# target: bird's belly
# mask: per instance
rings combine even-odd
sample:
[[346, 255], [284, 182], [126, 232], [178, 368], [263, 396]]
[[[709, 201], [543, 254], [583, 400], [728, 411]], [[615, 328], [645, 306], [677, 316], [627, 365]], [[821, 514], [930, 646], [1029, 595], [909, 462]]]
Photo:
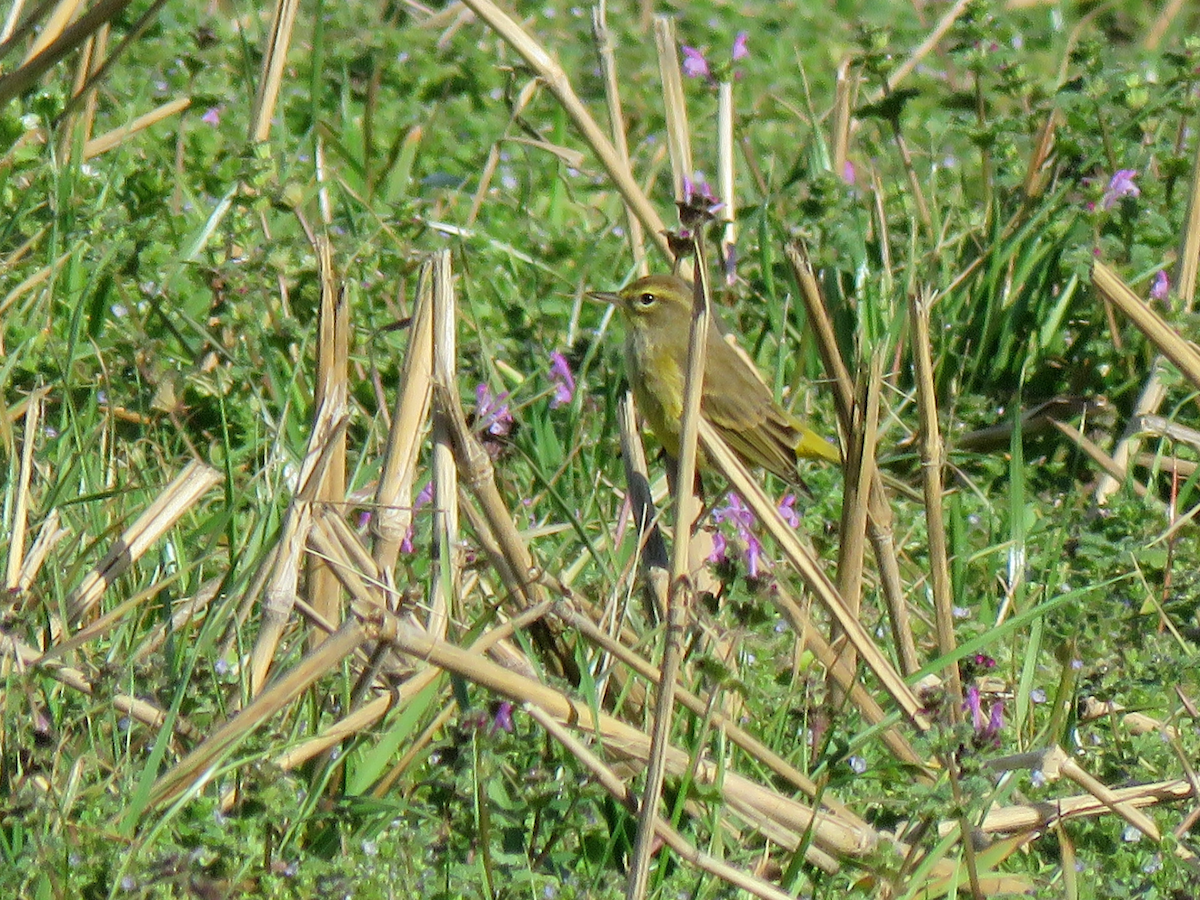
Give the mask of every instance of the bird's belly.
[[668, 454], [677, 458], [679, 447], [680, 422], [682, 411], [683, 372], [670, 354], [659, 352], [639, 342], [630, 342], [626, 348], [629, 357], [627, 369], [634, 396], [642, 415]]

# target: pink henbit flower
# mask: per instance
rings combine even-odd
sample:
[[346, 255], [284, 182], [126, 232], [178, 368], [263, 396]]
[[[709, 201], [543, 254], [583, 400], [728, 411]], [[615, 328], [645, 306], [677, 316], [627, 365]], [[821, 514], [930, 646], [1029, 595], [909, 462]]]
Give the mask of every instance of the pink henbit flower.
[[1159, 270], [1156, 274], [1153, 281], [1150, 292], [1150, 299], [1160, 302], [1164, 302], [1168, 299], [1170, 290], [1170, 283], [1169, 278], [1165, 270]]
[[1109, 211], [1119, 199], [1126, 197], [1140, 197], [1140, 189], [1133, 181], [1139, 175], [1136, 169], [1123, 169], [1117, 171], [1112, 177], [1102, 200], [1102, 208]]
[[800, 521], [799, 516], [794, 508], [797, 497], [793, 494], [787, 494], [779, 504], [778, 509], [784, 520], [793, 528], [799, 527]]
[[731, 492], [727, 495], [727, 505], [714, 508], [712, 513], [714, 521], [718, 523], [729, 522], [734, 525], [741, 535], [748, 534], [749, 530], [755, 523], [754, 515], [745, 505], [738, 494]]
[[681, 68], [685, 76], [691, 78], [703, 77], [710, 78], [711, 72], [709, 64], [702, 51], [696, 48], [684, 45], [682, 49], [684, 57]]
[[505, 700], [500, 703], [493, 718], [490, 731], [490, 734], [494, 735], [501, 730], [508, 733], [513, 733], [514, 729], [514, 725], [512, 716], [513, 710], [513, 704], [509, 701]]
[[512, 428], [514, 421], [506, 401], [509, 394], [494, 395], [486, 384], [480, 383], [476, 388], [477, 407], [476, 412], [476, 422], [478, 428], [494, 436], [500, 437], [508, 435]]
[[747, 565], [747, 573], [750, 578], [757, 578], [767, 563], [761, 542], [751, 534], [747, 539], [746, 555]]
[[732, 48], [731, 57], [733, 61], [738, 61], [749, 56], [749, 51], [747, 46], [748, 34], [744, 31], [739, 31], [735, 37]]
[[706, 560], [709, 563], [714, 565], [724, 563], [727, 558], [727, 541], [724, 535], [719, 532], [715, 532], [712, 536], [712, 548]]
[[575, 393], [576, 383], [567, 360], [562, 353], [555, 351], [551, 354], [550, 378], [554, 386], [554, 395], [550, 402], [551, 410], [571, 402]]
[[220, 125], [220, 111], [219, 107], [211, 107], [202, 115], [201, 120], [204, 123], [214, 127]]

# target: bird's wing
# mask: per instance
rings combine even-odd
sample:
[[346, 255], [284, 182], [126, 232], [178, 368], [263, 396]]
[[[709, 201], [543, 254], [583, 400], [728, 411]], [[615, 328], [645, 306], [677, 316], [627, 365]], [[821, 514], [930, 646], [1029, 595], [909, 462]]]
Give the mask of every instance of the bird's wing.
[[[706, 369], [706, 386], [702, 400], [702, 413], [734, 451], [750, 464], [762, 466], [788, 481], [795, 477], [795, 447], [801, 436], [796, 421], [776, 404], [770, 391], [747, 355], [721, 332], [714, 332], [709, 335]], [[707, 381], [710, 373], [718, 372], [722, 387], [720, 391], [710, 390]]]

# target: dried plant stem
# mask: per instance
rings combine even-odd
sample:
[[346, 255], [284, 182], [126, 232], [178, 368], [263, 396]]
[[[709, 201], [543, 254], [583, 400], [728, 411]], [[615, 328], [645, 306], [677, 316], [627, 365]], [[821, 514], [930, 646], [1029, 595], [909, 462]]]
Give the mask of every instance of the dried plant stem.
[[[655, 815], [653, 825], [655, 833], [681, 859], [697, 868], [723, 880], [735, 887], [764, 900], [789, 900], [791, 895], [760, 879], [700, 851], [660, 816]], [[578, 739], [546, 712], [533, 705], [526, 705], [525, 709], [547, 732], [583, 764], [597, 781], [619, 802], [632, 811], [637, 810], [637, 800], [625, 783]]]
[[251, 120], [249, 139], [257, 143], [266, 141], [270, 133], [270, 125], [279, 93], [299, 0], [276, 0], [270, 34], [266, 51], [263, 56], [262, 68]]
[[833, 168], [834, 174], [840, 178], [844, 178], [849, 154], [850, 125], [853, 120], [853, 104], [858, 91], [859, 77], [851, 59], [847, 57], [838, 66], [835, 87], [835, 97], [831, 119], [831, 137]]
[[[1092, 284], [1101, 297], [1126, 316], [1193, 385], [1200, 387], [1200, 353], [1192, 342], [1186, 340], [1120, 279], [1116, 272], [1100, 261], [1095, 261], [1092, 270]], [[1155, 412], [1165, 396], [1165, 389], [1158, 374], [1152, 374], [1142, 392], [1132, 422], [1138, 417]], [[1137, 448], [1137, 434], [1128, 430], [1114, 454], [1114, 460], [1123, 472]], [[1100, 505], [1119, 488], [1120, 480], [1105, 475], [1096, 491], [1095, 500]]]
[[694, 172], [690, 142], [690, 133], [684, 99], [673, 16], [657, 15], [654, 20], [655, 45], [657, 50], [666, 124], [667, 142], [673, 177], [673, 190], [677, 199], [682, 199], [683, 178], [690, 178]]
[[[615, 58], [612, 40], [607, 24], [606, 3], [601, 3], [593, 8], [593, 36], [596, 43], [604, 85], [613, 146], [623, 167], [631, 171]], [[632, 206], [625, 203], [627, 233], [636, 271], [640, 277], [649, 273], [642, 224]]]
[[[345, 409], [349, 392], [348, 370], [349, 360], [349, 307], [334, 270], [331, 245], [327, 237], [319, 234], [314, 241], [321, 287], [314, 399], [314, 408], [319, 409], [328, 404], [334, 408]], [[307, 575], [304, 586], [306, 600], [322, 618], [336, 626], [342, 619], [342, 600], [338, 582], [331, 572], [317, 560], [309, 558], [306, 563]], [[331, 435], [327, 451], [328, 461], [324, 476], [317, 485], [314, 500], [330, 508], [341, 510], [345, 507], [346, 459], [345, 429], [340, 429]], [[325, 638], [319, 632], [309, 634], [310, 648]]]
[[[892, 71], [887, 80], [886, 92], [892, 92], [909, 75], [934, 48], [941, 39], [953, 26], [970, 4], [971, 0], [956, 0], [955, 4], [947, 11], [927, 37], [902, 64]], [[878, 102], [878, 96], [870, 102]]]
[[844, 631], [849, 641], [909, 721], [920, 730], [926, 730], [929, 726], [920, 702], [876, 645], [861, 623], [846, 607], [833, 584], [807, 549], [780, 515], [775, 506], [711, 425], [701, 420], [699, 424], [701, 442], [707, 457], [714, 467], [723, 474], [742, 497], [752, 512], [767, 529], [813, 593]]
[[[838, 562], [838, 590], [848, 609], [857, 617], [860, 613], [870, 486], [875, 470], [875, 449], [878, 428], [880, 387], [882, 380], [882, 359], [877, 352], [870, 358], [870, 367], [862, 384], [861, 401], [855, 408], [854, 420], [850, 429], [844, 468], [845, 476]], [[843, 698], [839, 683], [834, 676], [839, 666], [828, 669], [829, 702], [832, 707], [840, 706]], [[853, 648], [845, 646], [839, 662], [852, 672], [857, 664]], [[830, 635], [836, 641], [839, 631], [835, 628]]]
[[[458, 533], [458, 485], [452, 441], [452, 429], [446, 418], [449, 413], [442, 407], [434, 412], [434, 445], [433, 449], [434, 493], [433, 549], [428, 632], [437, 637], [444, 637], [454, 612], [451, 607], [459, 586]], [[450, 263], [450, 251], [445, 249], [438, 252], [433, 259], [433, 312], [434, 378], [438, 384], [453, 385], [457, 383], [456, 354], [456, 306]]]
[[[711, 710], [712, 724], [726, 733], [733, 743], [812, 799], [819, 799], [828, 810], [846, 821], [862, 822], [858, 816], [816, 785], [813, 781], [740, 726], [721, 710]], [[661, 672], [648, 661], [605, 632], [585, 615], [566, 603], [559, 603], [553, 613], [586, 638], [649, 682], [657, 683]], [[695, 715], [703, 717], [709, 710], [709, 703], [680, 685], [676, 688], [678, 702]], [[910, 747], [910, 756], [905, 761], [920, 763]]]
[[[0, 629], [0, 660], [12, 659], [18, 671], [24, 672], [36, 666], [39, 672], [72, 689], [98, 700], [102, 699], [94, 685], [81, 671], [58, 662], [54, 655], [41, 653], [4, 629]], [[114, 710], [156, 730], [162, 728], [168, 719], [166, 713], [156, 705], [129, 695], [118, 694], [111, 697]], [[185, 719], [177, 716], [173, 723], [173, 731], [190, 741], [202, 740], [202, 732]]]
[[38, 436], [43, 402], [46, 391], [43, 387], [31, 393], [25, 408], [23, 433], [19, 467], [11, 518], [9, 524], [9, 543], [5, 585], [6, 591], [13, 591], [17, 589], [25, 560], [25, 542], [28, 531], [29, 495], [33, 469], [33, 455]]
[[[400, 546], [411, 528], [413, 518], [412, 499], [416, 464], [431, 402], [433, 369], [433, 351], [432, 333], [433, 311], [432, 261], [425, 261], [418, 276], [415, 304], [409, 327], [409, 341], [401, 376], [400, 389], [391, 423], [371, 521], [374, 536], [373, 557], [394, 592], [393, 570], [399, 557]], [[395, 609], [394, 596], [388, 607]]]
[[[879, 570], [881, 585], [887, 603], [894, 644], [902, 673], [911, 674], [920, 668], [894, 542], [893, 515], [882, 480], [876, 468], [872, 478], [868, 498], [869, 507], [868, 536], [871, 541]], [[800, 243], [789, 243], [784, 250], [798, 282], [810, 325], [817, 339], [817, 345], [833, 389], [836, 409], [843, 434], [850, 434], [853, 418], [854, 391], [848, 370], [841, 356], [833, 326], [806, 251]]]
[[342, 627], [313, 650], [293, 669], [273, 683], [236, 715], [218, 728], [155, 783], [147, 805], [153, 807], [172, 800], [185, 790], [197, 790], [215, 773], [218, 760], [239, 741], [290, 703], [318, 679], [327, 675], [364, 643], [366, 636], [357, 619], [352, 617], [346, 620]]
[[87, 141], [84, 145], [82, 157], [86, 160], [91, 159], [122, 144], [131, 136], [171, 116], [178, 114], [190, 106], [191, 98], [183, 97], [168, 102], [109, 132]]
[[662, 788], [675, 700], [674, 696], [683, 638], [690, 612], [692, 588], [689, 578], [692, 568], [690, 535], [701, 506], [694, 490], [701, 400], [707, 344], [711, 317], [710, 300], [702, 240], [694, 240], [694, 292], [687, 362], [685, 374], [677, 472], [675, 482], [675, 525], [667, 603], [666, 630], [649, 757], [639, 816], [638, 828], [626, 891], [627, 900], [641, 900], [645, 894], [655, 831], [654, 824]]
[[[649, 736], [618, 719], [595, 711], [590, 705], [501, 664], [443, 641], [436, 640], [379, 609], [365, 619], [363, 625], [374, 638], [389, 641], [401, 652], [425, 660], [519, 703], [536, 704], [559, 721], [583, 733], [590, 733], [610, 752], [641, 763], [649, 758]], [[753, 820], [764, 816], [788, 833], [784, 835], [792, 847], [800, 846], [800, 836], [811, 830], [812, 841], [823, 853], [859, 857], [877, 847], [883, 837], [871, 829], [857, 826], [825, 812], [817, 812], [745, 777], [719, 767], [706, 757], [697, 762], [690, 753], [670, 746], [667, 755], [667, 767], [675, 776], [693, 771], [697, 784], [718, 786], [732, 810]]]
[[264, 574], [255, 578], [247, 595], [250, 602], [257, 599], [259, 586], [265, 578], [261, 625], [249, 662], [251, 695], [257, 695], [263, 688], [278, 644], [296, 601], [300, 566], [312, 518], [312, 506], [318, 485], [323, 478], [332, 452], [333, 440], [347, 425], [345, 410], [328, 398], [318, 409], [299, 477], [300, 486], [288, 507], [276, 547], [264, 562]]
[[[40, 40], [35, 43], [21, 64], [0, 78], [0, 107], [27, 90], [46, 72], [76, 48], [90, 38], [100, 27], [121, 15], [132, 0], [99, 0], [69, 26], [63, 18], [57, 27], [51, 26], [42, 28]], [[0, 48], [1, 59], [11, 47], [7, 40]], [[159, 0], [147, 13], [153, 15], [165, 0]], [[17, 29], [10, 41], [15, 41], [21, 29]], [[30, 22], [31, 27], [46, 23]]]
[[[944, 517], [942, 472], [945, 464], [945, 454], [937, 416], [936, 394], [930, 333], [930, 298], [924, 295], [910, 297], [910, 316], [913, 338], [912, 350], [920, 424], [920, 443], [931, 580], [939, 653], [949, 659], [957, 647], [954, 628], [952, 586], [950, 580], [949, 557]], [[956, 663], [950, 662], [945, 671], [951, 699], [950, 712], [954, 721], [961, 720], [963, 699], [961, 678]], [[972, 865], [971, 870], [973, 885], [978, 880]]]
[[628, 167], [622, 165], [619, 155], [575, 93], [560, 65], [506, 13], [489, 0], [463, 0], [464, 4], [518, 52], [550, 88], [597, 156], [627, 204], [634, 209], [643, 226], [656, 242], [664, 257], [671, 258], [664, 234], [665, 225], [633, 177]]
[[723, 204], [719, 212], [721, 220], [721, 262], [728, 280], [734, 276], [736, 259], [736, 203], [734, 186], [733, 94], [731, 81], [721, 81], [718, 85], [717, 143], [718, 195]]
[[190, 510], [203, 494], [222, 480], [221, 473], [203, 463], [195, 461], [189, 463], [133, 524], [123, 531], [102, 560], [67, 599], [65, 604], [67, 623], [75, 624], [96, 605], [107, 588], [120, 575], [126, 571], [183, 515]]

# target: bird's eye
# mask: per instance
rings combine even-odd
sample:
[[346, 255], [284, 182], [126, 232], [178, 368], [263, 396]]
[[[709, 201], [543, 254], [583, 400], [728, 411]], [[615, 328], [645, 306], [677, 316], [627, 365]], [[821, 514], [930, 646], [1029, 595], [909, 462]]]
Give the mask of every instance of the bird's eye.
[[638, 297], [638, 301], [643, 307], [647, 307], [653, 304], [656, 300], [655, 295], [649, 292], [645, 292]]

